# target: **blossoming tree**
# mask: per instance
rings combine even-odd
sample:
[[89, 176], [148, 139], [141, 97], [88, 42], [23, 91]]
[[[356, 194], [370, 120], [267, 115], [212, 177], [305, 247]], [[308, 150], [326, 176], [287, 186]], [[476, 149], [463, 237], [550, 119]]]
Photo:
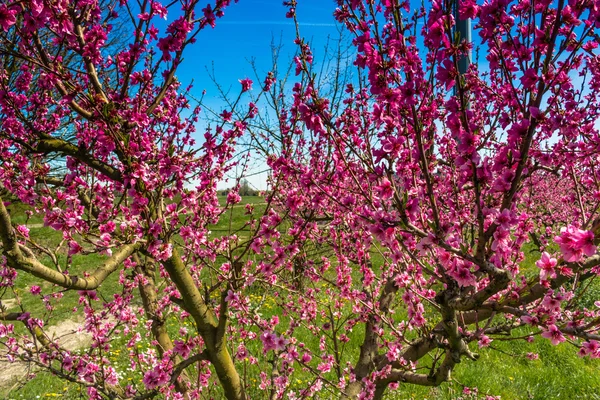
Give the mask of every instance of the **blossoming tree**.
[[[43, 224], [61, 233], [62, 238], [52, 248], [31, 238], [25, 225], [14, 226], [3, 200], [0, 204], [0, 229], [3, 249], [1, 286], [13, 291], [18, 271], [39, 278], [39, 284], [30, 287], [30, 295], [39, 297], [50, 313], [66, 291], [79, 291], [86, 329], [93, 337], [90, 351], [80, 356], [63, 348], [45, 330], [44, 313], [31, 313], [22, 306], [20, 312], [2, 312], [1, 339], [7, 357], [32, 362], [86, 388], [90, 398], [150, 398], [163, 391], [193, 398], [187, 366], [210, 362], [228, 398], [243, 398], [243, 387], [229, 351], [227, 337], [227, 293], [239, 286], [243, 270], [241, 244], [235, 234], [209, 240], [209, 227], [240, 198], [232, 192], [225, 207], [219, 206], [215, 187], [230, 167], [237, 137], [243, 134], [245, 121], [239, 120], [232, 129], [217, 128], [206, 132], [197, 147], [193, 138], [199, 110], [189, 110], [189, 102], [175, 75], [185, 50], [205, 27], [212, 27], [231, 1], [225, 0], [201, 8], [197, 1], [165, 3], [149, 1], [134, 4], [112, 1], [34, 1], [3, 3], [0, 7], [2, 69], [1, 132], [0, 138], [2, 199], [11, 196], [32, 207], [28, 212], [43, 216]], [[144, 384], [124, 385], [107, 356], [116, 335], [127, 340], [133, 367], [141, 371]], [[194, 333], [168, 332], [167, 315], [172, 312], [195, 321]], [[111, 274], [119, 274], [120, 291], [100, 305], [97, 291]], [[78, 255], [92, 256], [102, 254], [101, 263], [89, 262], [76, 276], [72, 260]], [[153, 350], [133, 353], [145, 327], [151, 331]], [[215, 268], [219, 277], [211, 283], [201, 271]], [[9, 321], [22, 321], [29, 334], [22, 335]], [[140, 324], [133, 292], [148, 323]], [[267, 218], [261, 226], [274, 230], [279, 220]], [[202, 388], [211, 371], [196, 373]], [[158, 27], [168, 15], [170, 21], [162, 32]], [[242, 90], [250, 90], [251, 82], [243, 81]], [[55, 286], [47, 290], [41, 288], [43, 281]], [[130, 31], [117, 36], [125, 25]]]
[[[474, 43], [468, 43], [457, 34], [453, 1], [432, 1], [429, 8], [410, 9], [410, 2], [339, 1], [335, 17], [354, 37], [358, 80], [347, 86], [342, 109], [333, 111], [329, 100], [315, 82], [310, 47], [299, 37], [295, 72], [301, 78], [294, 88], [289, 107], [280, 114], [280, 131], [286, 133], [280, 153], [269, 160], [276, 175], [287, 176], [281, 198], [296, 223], [317, 218], [330, 221], [303, 232], [314, 242], [329, 245], [336, 256], [308, 262], [305, 271], [308, 280], [324, 283], [326, 296], [336, 307], [323, 311], [320, 289], [306, 292], [295, 317], [319, 332], [319, 325], [310, 325], [315, 314], [332, 312], [323, 340], [332, 344], [330, 352], [322, 350], [320, 372], [337, 368], [338, 385], [347, 397], [381, 398], [387, 388], [408, 384], [434, 386], [448, 380], [453, 369], [462, 359], [478, 359], [477, 347], [486, 348], [495, 337], [527, 332], [520, 340], [530, 340], [529, 331], [550, 339], [553, 345], [568, 340], [580, 349], [580, 356], [599, 358], [599, 302], [584, 309], [577, 300], [600, 272], [596, 248], [600, 234], [598, 170], [599, 42], [598, 4], [591, 2], [462, 1], [457, 3], [458, 19], [475, 19]], [[352, 328], [363, 330], [359, 355], [345, 366], [338, 350]], [[460, 74], [459, 63], [474, 52], [486, 55]], [[534, 269], [522, 267], [527, 257], [536, 261]], [[343, 313], [343, 304], [352, 304], [351, 312]], [[288, 17], [296, 18], [292, 3]]]
[[[432, 2], [430, 7], [411, 11], [409, 2], [340, 0], [334, 17], [354, 36], [356, 77], [332, 112], [328, 89], [316, 86], [310, 47], [298, 36], [297, 79], [289, 104], [277, 94], [277, 145], [265, 147], [272, 174], [266, 204], [245, 207], [246, 221], [218, 237], [210, 227], [231, 216], [240, 198], [234, 189], [220, 205], [215, 186], [234, 165], [235, 146], [259, 111], [254, 102], [243, 106], [243, 114], [232, 114], [244, 96], [221, 114], [221, 121], [197, 143], [193, 138], [199, 110], [190, 110], [186, 94], [175, 75], [187, 47], [202, 36], [200, 31], [216, 22], [230, 2], [225, 0], [203, 7], [193, 0], [162, 4], [158, 1], [120, 2], [11, 1], [0, 6], [0, 85], [0, 235], [3, 253], [0, 286], [20, 303], [19, 312], [1, 307], [0, 341], [7, 358], [29, 362], [85, 389], [89, 398], [307, 398], [322, 390], [347, 398], [382, 398], [386, 391], [402, 385], [442, 385], [462, 359], [474, 360], [499, 334], [519, 341], [538, 334], [556, 344], [568, 340], [586, 357], [600, 357], [600, 307], [581, 308], [576, 300], [600, 272], [598, 254], [600, 187], [598, 175], [600, 57], [597, 53], [600, 5], [591, 0], [458, 2], [458, 17], [475, 19], [477, 51], [487, 55], [461, 75], [458, 62], [473, 49], [455, 33], [454, 2]], [[70, 351], [46, 331], [48, 320], [63, 297], [75, 291], [93, 344], [83, 352]], [[9, 201], [28, 204], [29, 213], [60, 234], [56, 243], [41, 243], [25, 225], [16, 223]], [[136, 381], [123, 378], [109, 354], [124, 345]], [[241, 93], [274, 91], [275, 75], [268, 74], [261, 88], [242, 78]], [[113, 24], [132, 28], [130, 34], [115, 42]], [[38, 280], [24, 293], [17, 283], [24, 275]], [[20, 300], [26, 296], [44, 306], [31, 311]], [[536, 261], [534, 269], [523, 267], [526, 253]], [[119, 287], [110, 296], [104, 296], [108, 281]], [[291, 1], [287, 16], [295, 20], [295, 2]], [[354, 352], [349, 341], [361, 343]]]

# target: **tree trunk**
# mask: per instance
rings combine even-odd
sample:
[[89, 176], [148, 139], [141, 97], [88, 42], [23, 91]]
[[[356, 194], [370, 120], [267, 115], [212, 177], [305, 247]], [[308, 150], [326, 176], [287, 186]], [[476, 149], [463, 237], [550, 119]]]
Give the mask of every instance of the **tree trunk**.
[[226, 346], [225, 340], [217, 340], [217, 331], [218, 323], [213, 311], [205, 303], [191, 275], [179, 256], [178, 252], [174, 247], [172, 256], [163, 263], [166, 270], [182, 296], [182, 300], [186, 310], [194, 318], [198, 332], [204, 341], [209, 360], [213, 365], [225, 394], [227, 400], [247, 400], [246, 396], [233, 360]]
[[[164, 317], [159, 316], [157, 312], [158, 306], [158, 297], [155, 282], [155, 270], [150, 263], [141, 261], [137, 253], [134, 257], [137, 264], [136, 272], [144, 276], [147, 280], [146, 284], [139, 283], [139, 290], [143, 305], [148, 318], [152, 321], [151, 330], [154, 337], [158, 344], [156, 347], [159, 357], [162, 357], [165, 352], [173, 349], [173, 343], [166, 329]], [[175, 382], [175, 387], [178, 393], [183, 394], [185, 399], [189, 399], [187, 386], [186, 384], [189, 380], [185, 370]]]

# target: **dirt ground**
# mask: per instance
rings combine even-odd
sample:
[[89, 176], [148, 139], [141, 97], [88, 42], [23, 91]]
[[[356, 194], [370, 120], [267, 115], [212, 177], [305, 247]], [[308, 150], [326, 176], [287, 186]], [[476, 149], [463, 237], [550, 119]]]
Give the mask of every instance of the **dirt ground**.
[[[72, 320], [63, 320], [55, 326], [51, 326], [46, 329], [47, 334], [52, 338], [58, 341], [60, 346], [70, 351], [88, 347], [91, 342], [91, 334], [81, 331], [83, 322]], [[0, 351], [0, 393], [6, 393], [19, 384], [22, 380], [27, 379], [28, 375], [33, 372], [32, 367], [23, 361], [19, 361], [9, 362]]]

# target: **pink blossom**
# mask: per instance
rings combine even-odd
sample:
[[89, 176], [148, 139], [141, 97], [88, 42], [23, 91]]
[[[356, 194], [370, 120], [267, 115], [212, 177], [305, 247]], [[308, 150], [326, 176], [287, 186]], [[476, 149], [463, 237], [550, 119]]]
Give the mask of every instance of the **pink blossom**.
[[225, 301], [229, 303], [235, 303], [239, 302], [240, 298], [239, 295], [232, 290], [230, 288], [230, 291], [229, 289], [225, 298]]
[[252, 86], [253, 82], [251, 79], [247, 78], [239, 80], [242, 86], [242, 92], [246, 92], [247, 91], [252, 90]]
[[240, 344], [237, 349], [236, 354], [236, 358], [239, 360], [243, 360], [249, 356], [249, 354], [246, 347], [242, 344]]
[[535, 85], [539, 78], [536, 73], [536, 71], [533, 68], [527, 69], [521, 78], [521, 82], [525, 88], [530, 89]]
[[539, 321], [537, 317], [533, 317], [529, 315], [523, 315], [522, 317], [521, 315], [521, 320], [525, 323], [529, 325], [536, 325], [540, 322]]
[[241, 197], [238, 192], [232, 190], [227, 193], [227, 203], [230, 204], [236, 204], [240, 202], [242, 198]]
[[471, 273], [469, 269], [465, 267], [460, 266], [450, 273], [450, 274], [457, 282], [460, 286], [465, 287], [474, 285], [475, 281], [476, 281], [475, 276]]
[[3, 338], [10, 334], [12, 334], [14, 331], [14, 326], [10, 324], [9, 325], [5, 325], [1, 323], [0, 324], [0, 338]]
[[62, 368], [66, 371], [71, 371], [74, 363], [73, 360], [73, 358], [69, 356], [66, 356], [63, 360], [62, 364]]
[[382, 183], [375, 188], [377, 192], [382, 199], [390, 199], [393, 195], [394, 191], [391, 183], [388, 179], [384, 178], [381, 182]]
[[465, 20], [470, 18], [472, 19], [476, 17], [479, 11], [479, 7], [475, 0], [461, 0], [458, 8], [459, 14], [460, 19]]
[[591, 358], [600, 358], [600, 342], [596, 340], [588, 340], [590, 341], [583, 342], [580, 349], [579, 354], [581, 356], [588, 356]]
[[203, 14], [204, 12], [205, 22], [213, 28], [216, 26], [215, 21], [216, 19], [215, 14], [210, 4], [206, 4], [208, 5], [206, 7], [202, 9]]
[[91, 400], [101, 400], [102, 398], [96, 388], [89, 386], [86, 390], [88, 397]]
[[482, 335], [479, 340], [478, 342], [479, 348], [488, 347], [492, 341], [487, 335]]
[[271, 89], [272, 85], [277, 81], [273, 72], [269, 72], [267, 76], [264, 81], [263, 87], [263, 91], [267, 92]]
[[0, 25], [6, 33], [11, 26], [16, 23], [16, 18], [17, 10], [14, 8], [9, 8], [3, 3], [0, 7]]
[[281, 336], [280, 336], [275, 339], [275, 351], [281, 351], [285, 350], [286, 345], [290, 342], [289, 341]]
[[542, 331], [544, 332], [540, 335], [543, 337], [551, 340], [552, 345], [557, 345], [562, 342], [566, 340], [562, 333], [556, 325], [552, 324], [545, 330]]
[[536, 266], [541, 269], [540, 274], [540, 279], [545, 282], [548, 278], [552, 279], [556, 278], [556, 274], [554, 268], [557, 264], [556, 258], [551, 257], [550, 254], [544, 251], [540, 259], [536, 262]]
[[29, 239], [29, 233], [30, 231], [28, 227], [24, 225], [18, 225], [16, 228], [17, 230], [24, 238]]
[[142, 380], [147, 389], [151, 390], [156, 388], [159, 386], [166, 384], [169, 380], [169, 375], [163, 370], [159, 368], [155, 368], [155, 369], [148, 371], [144, 376]]
[[260, 338], [263, 344], [263, 352], [267, 352], [271, 350], [273, 350], [277, 347], [276, 342], [277, 336], [271, 332], [263, 332], [260, 336]]
[[420, 251], [418, 252], [423, 256], [427, 256], [428, 251], [432, 249], [434, 242], [435, 244], [435, 239], [432, 235], [422, 238], [421, 241], [417, 244], [416, 248]]
[[449, 91], [455, 84], [455, 80], [458, 74], [451, 60], [447, 59], [439, 66], [436, 75], [436, 77], [440, 83], [444, 83], [445, 89]]
[[36, 285], [32, 285], [30, 289], [30, 293], [33, 295], [39, 295], [41, 292], [41, 287]]
[[596, 247], [594, 243], [595, 238], [593, 232], [581, 230], [570, 225], [565, 228], [561, 229], [561, 235], [554, 237], [555, 241], [559, 244], [560, 249], [563, 254], [565, 261], [570, 262], [575, 262], [580, 261], [583, 255], [592, 256], [596, 251]]
[[509, 210], [508, 209], [504, 209], [498, 216], [496, 222], [499, 226], [505, 230], [506, 230], [510, 229], [515, 220], [513, 213]]
[[305, 364], [310, 362], [312, 360], [312, 356], [310, 354], [306, 353], [305, 353], [302, 355], [301, 362]]
[[330, 362], [325, 362], [321, 363], [317, 366], [317, 370], [323, 373], [325, 373], [331, 371], [332, 365], [332, 363]]
[[173, 351], [178, 354], [182, 356], [183, 358], [187, 358], [192, 350], [188, 344], [181, 340], [174, 340], [173, 345], [174, 343]]
[[79, 244], [79, 243], [74, 240], [71, 240], [68, 242], [69, 248], [68, 254], [71, 255], [76, 254], [82, 251], [83, 249]]

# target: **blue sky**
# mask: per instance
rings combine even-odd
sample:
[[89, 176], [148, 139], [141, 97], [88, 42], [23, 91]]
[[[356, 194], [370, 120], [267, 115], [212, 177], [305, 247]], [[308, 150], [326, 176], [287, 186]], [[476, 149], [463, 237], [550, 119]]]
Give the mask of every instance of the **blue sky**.
[[[178, 77], [185, 85], [194, 79], [194, 94], [200, 94], [205, 88], [208, 92], [205, 98], [209, 103], [218, 105], [218, 94], [216, 88], [208, 75], [207, 69], [212, 70], [214, 65], [215, 75], [224, 88], [232, 87], [234, 94], [239, 88], [238, 79], [255, 76], [248, 60], [254, 59], [260, 74], [265, 75], [271, 68], [271, 41], [283, 43], [282, 60], [287, 65], [291, 60], [296, 48], [293, 42], [295, 35], [295, 28], [292, 20], [285, 17], [287, 9], [280, 0], [240, 0], [238, 4], [233, 4], [225, 10], [225, 17], [218, 19], [215, 29], [208, 28], [201, 32], [198, 38], [198, 42], [186, 51], [184, 62], [178, 70]], [[337, 31], [332, 14], [336, 7], [334, 0], [300, 0], [297, 10], [298, 17], [301, 27], [301, 34], [308, 39], [313, 41], [316, 49], [323, 46], [328, 35], [337, 36]]]
[[[282, 4], [282, 0], [241, 0], [226, 9], [224, 17], [217, 20], [216, 28], [203, 30], [197, 37], [197, 43], [186, 50], [184, 62], [178, 70], [178, 77], [185, 87], [193, 80], [194, 84], [193, 95], [199, 98], [203, 90], [207, 90], [203, 102], [214, 110], [220, 111], [224, 106], [216, 86], [209, 77], [209, 71], [214, 71], [215, 77], [225, 91], [231, 89], [230, 98], [236, 98], [240, 88], [239, 79], [249, 77], [255, 81], [255, 92], [257, 93], [264, 77], [272, 67], [271, 42], [281, 43], [283, 47], [281, 52], [280, 65], [286, 69], [296, 51], [295, 38], [295, 27], [292, 20], [285, 17], [287, 10]], [[338, 28], [332, 15], [337, 6], [334, 0], [298, 0], [297, 12], [301, 35], [311, 43], [316, 62], [320, 61], [320, 55], [328, 37], [339, 38]], [[251, 184], [259, 189], [266, 189], [266, 174], [259, 174], [249, 178]], [[481, 48], [481, 57], [478, 61], [480, 70], [486, 70], [485, 48]], [[265, 168], [264, 163], [258, 161], [248, 173], [252, 174]], [[254, 60], [261, 80], [257, 82], [249, 60]], [[204, 120], [197, 125], [200, 134], [208, 123]], [[224, 188], [232, 185], [232, 180], [222, 183], [218, 187]], [[475, 44], [479, 43], [477, 32], [474, 28], [473, 37]], [[412, 6], [417, 7], [421, 4], [416, 0], [410, 0]]]
[[[193, 80], [192, 94], [198, 99], [205, 89], [204, 104], [215, 110], [221, 110], [224, 106], [216, 86], [208, 75], [214, 71], [216, 78], [224, 90], [232, 89], [230, 97], [235, 98], [241, 87], [238, 80], [248, 77], [255, 80], [255, 92], [262, 83], [262, 80], [272, 68], [272, 42], [279, 43], [283, 46], [280, 54], [282, 67], [287, 68], [297, 50], [294, 40], [296, 36], [293, 20], [285, 18], [287, 8], [283, 6], [281, 0], [241, 0], [226, 9], [224, 17], [217, 20], [215, 29], [207, 28], [198, 35], [196, 43], [187, 49], [177, 75], [185, 88]], [[300, 0], [297, 9], [298, 19], [302, 36], [312, 43], [312, 48], [317, 61], [329, 35], [336, 39], [339, 35], [335, 21], [332, 15], [336, 7], [334, 0]], [[262, 160], [256, 160], [247, 173], [252, 175], [248, 179], [252, 186], [260, 190], [266, 189], [267, 173], [255, 174], [267, 168]], [[260, 83], [256, 81], [250, 60], [254, 60], [257, 70], [261, 77]], [[208, 122], [202, 119], [198, 125], [199, 139]], [[219, 189], [232, 186], [233, 180], [219, 183]]]

